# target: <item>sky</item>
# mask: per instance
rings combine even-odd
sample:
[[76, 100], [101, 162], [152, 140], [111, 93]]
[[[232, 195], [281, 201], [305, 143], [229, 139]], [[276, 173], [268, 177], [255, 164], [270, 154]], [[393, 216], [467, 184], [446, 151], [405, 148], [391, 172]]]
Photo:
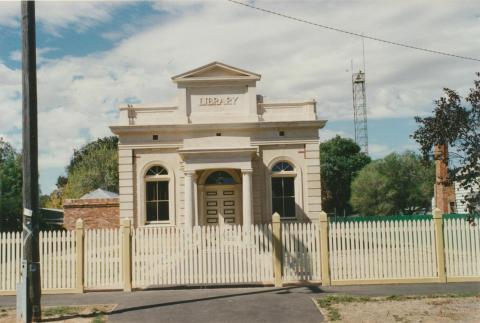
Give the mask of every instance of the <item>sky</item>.
[[[37, 58], [40, 185], [44, 194], [51, 192], [59, 175], [63, 174], [74, 150], [99, 137], [112, 135], [108, 126], [117, 123], [119, 105], [126, 103], [163, 103], [174, 101], [175, 87], [170, 77], [213, 61], [219, 61], [262, 74], [257, 90], [267, 100], [316, 99], [318, 118], [328, 120], [327, 126], [320, 132], [321, 140], [327, 140], [337, 135], [354, 138], [351, 78], [351, 62], [355, 71], [363, 67], [361, 39], [246, 8], [224, 0], [208, 1], [174, 0], [149, 2], [42, 2], [37, 2]], [[410, 137], [416, 126], [413, 116], [428, 116], [445, 87], [453, 88], [465, 97], [480, 67], [480, 63], [427, 53], [366, 40], [365, 45], [366, 82], [368, 113], [369, 152], [372, 158], [380, 158], [393, 151], [417, 150], [418, 146]], [[319, 23], [376, 37], [480, 59], [480, 7], [476, 1], [405, 0], [353, 1], [248, 1], [253, 5]], [[21, 57], [20, 2], [0, 2], [0, 136], [21, 150]]]

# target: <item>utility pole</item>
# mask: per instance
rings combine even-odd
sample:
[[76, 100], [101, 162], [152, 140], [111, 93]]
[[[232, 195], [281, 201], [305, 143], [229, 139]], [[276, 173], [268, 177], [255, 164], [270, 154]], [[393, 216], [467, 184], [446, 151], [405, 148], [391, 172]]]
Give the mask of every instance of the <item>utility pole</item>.
[[[22, 276], [21, 290], [17, 294], [17, 311], [21, 311], [20, 322], [41, 321], [41, 308], [40, 304], [41, 292], [38, 233], [39, 229], [39, 196], [38, 173], [37, 97], [36, 70], [36, 48], [35, 25], [35, 2], [22, 0], [21, 4], [22, 44], [22, 84], [23, 146], [22, 156], [23, 168], [23, 230], [22, 237], [23, 243]], [[18, 304], [22, 304], [20, 309]]]

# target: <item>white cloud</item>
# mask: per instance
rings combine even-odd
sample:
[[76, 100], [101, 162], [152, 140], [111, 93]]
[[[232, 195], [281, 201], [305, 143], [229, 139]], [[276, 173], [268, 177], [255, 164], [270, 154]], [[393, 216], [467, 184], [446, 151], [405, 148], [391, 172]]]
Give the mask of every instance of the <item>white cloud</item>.
[[394, 151], [394, 149], [393, 148], [386, 145], [379, 144], [375, 144], [369, 143], [368, 150], [369, 154], [373, 159], [382, 158], [386, 155]]
[[326, 129], [322, 129], [320, 132], [320, 138], [321, 142], [324, 142], [329, 140], [337, 136], [337, 135], [346, 138], [350, 138], [350, 135], [347, 134], [343, 131], [337, 131]]
[[[45, 54], [49, 53], [56, 50], [55, 48], [46, 47], [44, 48], [37, 48], [36, 53], [36, 59], [37, 65], [41, 65], [49, 60], [46, 56]], [[21, 62], [22, 58], [22, 54], [20, 50], [15, 50], [10, 53], [9, 57], [12, 61]]]
[[[316, 98], [319, 117], [327, 119], [352, 119], [352, 113], [350, 62], [353, 57], [357, 68], [361, 59], [361, 40], [248, 9], [224, 1], [192, 2], [164, 1], [152, 4], [156, 9], [169, 14], [136, 32], [132, 26], [118, 26], [119, 34], [103, 36], [119, 40], [115, 47], [107, 51], [80, 57], [66, 57], [44, 61], [38, 71], [40, 168], [62, 167], [67, 164], [73, 150], [90, 139], [111, 134], [107, 126], [116, 123], [116, 106], [133, 97], [145, 103], [165, 102], [174, 99], [175, 87], [170, 81], [171, 76], [215, 60], [263, 74], [258, 91], [268, 99], [283, 98], [295, 99]], [[465, 55], [476, 56], [480, 51], [480, 43], [472, 41], [480, 32], [477, 15], [478, 7], [474, 2], [438, 2], [432, 1], [394, 1], [387, 6], [381, 1], [342, 2], [334, 1], [314, 2], [258, 1], [259, 6], [322, 23], [385, 38]], [[409, 116], [428, 112], [444, 86], [460, 89], [468, 89], [479, 64], [427, 54], [366, 41], [367, 79], [367, 96], [370, 118]], [[39, 3], [37, 13], [40, 21], [50, 32], [61, 32], [62, 28], [89, 29], [105, 19], [111, 19], [115, 7], [124, 3], [75, 2], [71, 3]], [[19, 127], [21, 102], [18, 95], [21, 87], [20, 70], [0, 65], [0, 133], [6, 134]], [[0, 25], [11, 25], [11, 5], [0, 4]], [[371, 144], [370, 149], [373, 156], [381, 156], [391, 151], [388, 146]], [[322, 131], [322, 140], [334, 136], [336, 132]]]
[[[120, 6], [131, 5], [125, 1], [105, 1], [101, 2], [89, 1], [73, 1], [36, 1], [36, 5], [35, 12], [37, 20], [50, 34], [60, 35], [61, 30], [71, 26], [78, 31], [85, 31], [94, 26], [109, 20], [115, 8]], [[20, 17], [21, 11], [20, 6], [20, 2], [14, 1], [10, 2], [0, 2], [0, 26], [17, 28], [20, 23]]]

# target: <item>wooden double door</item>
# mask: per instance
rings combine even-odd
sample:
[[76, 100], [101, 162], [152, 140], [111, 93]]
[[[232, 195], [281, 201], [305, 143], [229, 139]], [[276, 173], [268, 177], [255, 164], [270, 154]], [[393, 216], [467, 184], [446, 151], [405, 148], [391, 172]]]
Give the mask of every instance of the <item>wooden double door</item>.
[[204, 203], [203, 207], [204, 213], [204, 223], [208, 225], [225, 224], [241, 224], [241, 185], [234, 184], [236, 185], [205, 185], [204, 194]]

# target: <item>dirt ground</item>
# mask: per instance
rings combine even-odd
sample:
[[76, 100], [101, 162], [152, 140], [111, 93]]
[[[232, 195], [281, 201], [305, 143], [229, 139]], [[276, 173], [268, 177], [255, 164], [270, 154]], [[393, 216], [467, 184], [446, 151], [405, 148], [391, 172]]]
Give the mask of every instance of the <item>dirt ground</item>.
[[[106, 317], [104, 314], [113, 310], [116, 306], [109, 304], [105, 305], [74, 306], [67, 306], [45, 307], [42, 310], [42, 322], [57, 322], [80, 323], [88, 323], [92, 322], [97, 323], [106, 322]], [[16, 312], [14, 308], [0, 308], [0, 323], [9, 323], [16, 322]]]
[[[455, 322], [480, 322], [480, 296], [472, 297], [446, 297], [399, 300], [372, 299], [371, 301], [352, 302], [333, 304], [330, 306], [338, 311], [336, 322], [376, 323], [399, 322], [430, 322], [434, 323]], [[326, 312], [323, 308], [321, 312]], [[327, 312], [325, 316], [328, 317]]]

